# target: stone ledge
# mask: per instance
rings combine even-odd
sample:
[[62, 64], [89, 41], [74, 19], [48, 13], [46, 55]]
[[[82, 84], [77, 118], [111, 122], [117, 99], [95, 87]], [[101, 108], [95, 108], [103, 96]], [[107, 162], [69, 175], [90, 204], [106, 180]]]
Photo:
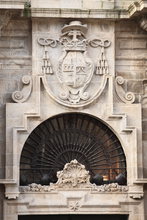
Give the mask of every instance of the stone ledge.
[[32, 8], [31, 11], [32, 14], [30, 15], [33, 17], [51, 17], [74, 18], [97, 18], [114, 19], [118, 19], [129, 18], [129, 16], [126, 10], [115, 10], [97, 9], [71, 9], [67, 8], [62, 9], [58, 8]]
[[144, 179], [138, 179], [134, 181], [134, 184], [147, 184], [147, 178], [142, 178]]
[[108, 0], [110, 1], [104, 0], [76, 0], [72, 1], [66, 0], [52, 0], [48, 1], [44, 0], [31, 0], [32, 9], [33, 8], [42, 8], [42, 5], [45, 8], [59, 8], [82, 9], [113, 9], [114, 7], [114, 0]]
[[16, 184], [16, 181], [13, 179], [0, 179], [0, 186], [2, 184], [6, 185], [11, 184]]
[[[74, 18], [95, 18], [116, 19], [127, 19], [131, 17], [138, 16], [147, 12], [147, 0], [140, 0], [136, 1], [129, 6], [128, 9], [122, 8], [115, 8], [114, 6], [114, 2], [113, 0], [109, 2], [109, 5], [105, 0], [101, 0], [100, 2], [96, 0], [93, 0], [93, 3], [86, 1], [83, 2], [79, 0], [80, 1], [75, 1], [71, 3], [67, 0], [65, 2], [62, 0], [58, 0], [56, 1], [52, 0], [52, 4], [48, 4], [45, 0], [41, 1], [42, 0], [32, 0], [31, 3], [31, 17], [58, 17], [69, 18], [67, 17]], [[8, 0], [1, 0], [0, 3], [0, 9], [19, 9], [23, 10], [26, 0], [12, 0], [14, 1]]]
[[24, 6], [25, 0], [12, 0], [14, 1], [10, 0], [1, 0], [0, 3], [0, 9], [24, 9]]

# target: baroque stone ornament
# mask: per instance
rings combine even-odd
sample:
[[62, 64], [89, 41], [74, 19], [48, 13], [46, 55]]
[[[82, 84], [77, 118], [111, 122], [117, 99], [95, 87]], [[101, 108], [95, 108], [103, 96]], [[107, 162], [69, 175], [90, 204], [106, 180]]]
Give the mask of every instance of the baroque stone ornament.
[[[86, 33], [88, 29], [86, 24], [83, 24], [79, 21], [73, 21], [66, 25], [61, 29], [61, 37], [57, 40], [50, 38], [46, 38], [42, 37], [37, 40], [39, 44], [44, 47], [44, 53], [42, 61], [41, 73], [44, 85], [47, 91], [51, 96], [53, 98], [60, 103], [70, 107], [76, 107], [85, 105], [91, 103], [93, 99], [97, 98], [102, 92], [105, 87], [106, 83], [109, 73], [108, 62], [105, 53], [105, 49], [110, 46], [110, 40], [99, 39], [97, 38], [90, 40], [86, 38]], [[48, 48], [53, 48], [58, 47], [62, 48], [62, 53], [60, 57], [59, 55], [57, 66], [53, 66], [51, 57], [49, 54]], [[89, 56], [88, 51], [88, 47], [97, 48], [101, 48], [97, 58], [93, 57], [93, 59]], [[48, 76], [51, 74], [56, 76]], [[95, 79], [94, 75], [98, 77]], [[52, 83], [54, 83], [54, 88], [52, 84]], [[91, 87], [92, 85], [93, 89]]]
[[108, 184], [106, 184], [99, 186], [90, 183], [90, 178], [89, 171], [86, 170], [84, 165], [80, 164], [76, 159], [74, 160], [73, 160], [69, 163], [65, 164], [64, 168], [62, 171], [58, 171], [57, 174], [58, 181], [55, 184], [51, 183], [49, 184], [51, 185], [43, 185], [34, 183], [30, 184], [27, 186], [21, 186], [20, 188], [21, 192], [47, 192], [61, 190], [66, 189], [70, 190], [69, 189], [73, 190], [74, 189], [90, 189], [91, 191], [104, 192], [126, 192], [128, 191], [128, 187], [126, 186], [121, 186], [116, 183]]
[[57, 176], [58, 180], [56, 184], [63, 188], [65, 187], [72, 188], [77, 187], [75, 188], [80, 188], [89, 186], [90, 182], [90, 178], [89, 171], [86, 170], [84, 165], [80, 164], [76, 159], [74, 160], [73, 160], [69, 163], [65, 164], [63, 171], [59, 171], [57, 172]]
[[130, 92], [125, 92], [122, 86], [124, 83], [125, 85], [125, 79], [121, 76], [117, 76], [115, 80], [115, 87], [116, 93], [119, 99], [123, 102], [127, 104], [131, 103], [129, 104], [131, 104], [135, 102], [135, 97], [134, 93]]
[[75, 201], [70, 203], [69, 208], [70, 210], [75, 212], [79, 210], [80, 206], [80, 205], [79, 201]]
[[143, 195], [144, 197], [143, 193], [132, 193], [131, 195], [130, 193], [130, 198], [138, 200], [143, 199]]
[[31, 93], [32, 89], [32, 80], [31, 76], [27, 75], [26, 75], [22, 77], [23, 89], [20, 91], [16, 91], [12, 93], [12, 98], [15, 102], [20, 103], [22, 103], [26, 101], [29, 97]]

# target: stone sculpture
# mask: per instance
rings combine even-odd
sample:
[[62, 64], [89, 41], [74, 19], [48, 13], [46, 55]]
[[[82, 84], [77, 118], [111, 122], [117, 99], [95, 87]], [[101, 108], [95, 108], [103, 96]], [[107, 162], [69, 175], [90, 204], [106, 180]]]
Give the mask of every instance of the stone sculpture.
[[99, 186], [90, 183], [90, 178], [89, 171], [86, 170], [84, 165], [80, 164], [76, 159], [74, 160], [73, 160], [69, 163], [65, 164], [64, 168], [62, 171], [58, 171], [57, 174], [58, 180], [55, 184], [51, 183], [49, 186], [33, 183], [27, 186], [22, 186], [20, 187], [21, 191], [26, 192], [48, 192], [56, 190], [65, 189], [72, 189], [70, 190], [77, 189], [88, 189], [99, 192], [126, 192], [128, 191], [128, 187], [126, 186], [121, 186], [116, 183], [108, 184], [106, 184]]

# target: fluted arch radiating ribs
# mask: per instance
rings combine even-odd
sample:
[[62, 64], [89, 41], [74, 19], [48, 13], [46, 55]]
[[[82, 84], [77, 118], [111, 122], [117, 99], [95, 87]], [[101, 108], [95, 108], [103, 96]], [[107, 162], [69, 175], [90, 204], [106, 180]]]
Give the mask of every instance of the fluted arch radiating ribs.
[[123, 149], [116, 135], [110, 130], [111, 129], [99, 120], [91, 116], [86, 114], [76, 113], [69, 113], [67, 114], [62, 114], [51, 118], [45, 121], [35, 128], [29, 136], [25, 143], [22, 153], [20, 162], [21, 174], [21, 178], [27, 179], [27, 182], [30, 183], [34, 181], [38, 183], [41, 181], [42, 175], [46, 174], [50, 175], [51, 181], [55, 181], [56, 177], [56, 172], [63, 169], [64, 165], [74, 159], [77, 159], [77, 161], [85, 165], [90, 172], [91, 176], [96, 174], [105, 175], [109, 175], [109, 179], [112, 180], [120, 173], [126, 174], [126, 161]]

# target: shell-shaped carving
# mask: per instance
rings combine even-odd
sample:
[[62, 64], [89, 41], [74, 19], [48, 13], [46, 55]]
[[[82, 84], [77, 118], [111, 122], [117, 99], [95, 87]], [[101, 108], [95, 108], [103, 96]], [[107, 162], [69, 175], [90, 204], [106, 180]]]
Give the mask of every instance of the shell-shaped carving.
[[90, 176], [88, 171], [86, 171], [85, 166], [81, 164], [75, 159], [76, 160], [72, 160], [69, 164], [68, 162], [64, 167], [63, 171], [58, 171], [57, 174], [58, 180], [56, 184], [58, 185], [67, 184], [72, 187], [77, 187], [79, 183], [80, 184], [83, 184], [81, 185], [88, 184], [89, 186], [90, 182]]

